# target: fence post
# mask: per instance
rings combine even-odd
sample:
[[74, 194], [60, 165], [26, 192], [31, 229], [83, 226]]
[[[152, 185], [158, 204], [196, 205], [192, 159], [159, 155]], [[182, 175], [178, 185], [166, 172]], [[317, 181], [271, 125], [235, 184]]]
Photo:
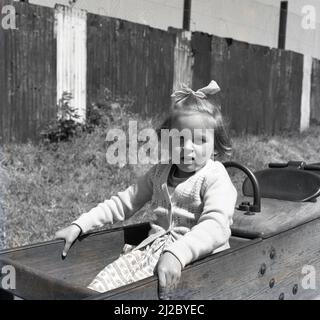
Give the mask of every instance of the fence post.
[[281, 49], [285, 49], [286, 40], [287, 24], [288, 6], [288, 1], [281, 1], [280, 16], [279, 27], [278, 44], [278, 48]]
[[312, 57], [309, 55], [304, 55], [303, 68], [303, 80], [302, 87], [301, 108], [300, 128], [300, 132], [301, 132], [309, 128], [310, 122], [310, 113], [311, 91], [311, 87], [312, 65]]
[[79, 117], [78, 122], [85, 122], [86, 118], [87, 71], [87, 12], [73, 7], [73, 8], [60, 5], [56, 5], [55, 10], [56, 35], [57, 41], [57, 102], [61, 98], [64, 91], [70, 92], [72, 95], [71, 106], [76, 110]]
[[[189, 31], [175, 30], [176, 38], [174, 53], [174, 63], [173, 86], [173, 91], [179, 89], [181, 84], [183, 83], [191, 87], [192, 85], [193, 72], [192, 69], [194, 61], [191, 45], [191, 32]], [[172, 31], [172, 29], [168, 31]]]
[[190, 27], [191, 9], [191, 0], [184, 0], [184, 6], [183, 23], [183, 29], [189, 31], [190, 31]]
[[316, 124], [320, 124], [320, 60], [313, 58], [312, 65], [312, 70], [311, 91], [311, 108], [310, 106], [311, 112], [310, 121]]

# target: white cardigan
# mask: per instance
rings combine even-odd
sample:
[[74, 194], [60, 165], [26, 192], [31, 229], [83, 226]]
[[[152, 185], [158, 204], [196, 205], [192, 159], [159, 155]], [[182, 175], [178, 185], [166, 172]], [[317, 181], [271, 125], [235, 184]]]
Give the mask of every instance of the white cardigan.
[[154, 166], [144, 175], [138, 179], [137, 183], [100, 204], [88, 212], [81, 215], [74, 223], [80, 226], [84, 234], [97, 227], [100, 227], [107, 223], [112, 223], [126, 219], [142, 208], [145, 203], [151, 200], [151, 208], [157, 219], [152, 222], [149, 237], [142, 242], [134, 249], [139, 249], [149, 244], [157, 238], [170, 232], [175, 241], [165, 248], [164, 251], [169, 251], [177, 257], [183, 267], [193, 261], [208, 254], [217, 252], [229, 248], [230, 227], [237, 197], [237, 193], [224, 166], [220, 162], [209, 159], [206, 165], [186, 180], [178, 185], [170, 196], [168, 192], [167, 181], [172, 164], [158, 164]]

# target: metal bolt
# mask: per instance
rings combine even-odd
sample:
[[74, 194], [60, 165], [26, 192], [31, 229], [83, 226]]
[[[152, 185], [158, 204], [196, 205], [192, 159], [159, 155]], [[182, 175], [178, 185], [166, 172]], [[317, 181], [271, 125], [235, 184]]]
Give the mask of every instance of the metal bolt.
[[293, 286], [292, 293], [293, 291], [293, 295], [296, 295], [298, 291], [298, 284], [296, 284]]
[[273, 248], [271, 248], [270, 255], [270, 259], [274, 259], [276, 254], [276, 250]]
[[266, 265], [267, 264], [263, 263], [260, 268], [260, 274], [263, 275], [265, 274], [266, 270]]
[[279, 300], [284, 300], [285, 295], [283, 294], [285, 293], [281, 293], [279, 297]]
[[275, 284], [275, 280], [276, 279], [272, 278], [269, 283], [269, 287], [272, 288], [273, 288]]

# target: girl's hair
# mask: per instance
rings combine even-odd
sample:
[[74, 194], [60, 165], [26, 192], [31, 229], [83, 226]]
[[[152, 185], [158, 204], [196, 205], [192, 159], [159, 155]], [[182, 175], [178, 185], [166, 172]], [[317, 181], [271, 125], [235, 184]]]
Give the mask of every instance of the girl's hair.
[[[214, 130], [215, 155], [221, 156], [230, 155], [232, 150], [230, 137], [229, 137], [226, 124], [221, 112], [221, 106], [212, 95], [221, 90], [213, 80], [209, 86], [196, 92], [183, 85], [181, 90], [175, 92], [172, 96], [173, 99], [170, 112], [168, 116], [160, 127], [158, 133], [160, 138], [161, 129], [171, 129], [174, 121], [177, 117], [185, 114], [196, 113], [201, 113], [207, 115], [210, 125]], [[206, 90], [213, 82], [216, 86], [216, 90]]]

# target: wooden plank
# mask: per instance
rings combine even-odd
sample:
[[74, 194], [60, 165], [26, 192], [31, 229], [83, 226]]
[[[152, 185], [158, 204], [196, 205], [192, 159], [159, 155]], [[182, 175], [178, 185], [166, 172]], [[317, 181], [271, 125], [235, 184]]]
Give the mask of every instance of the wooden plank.
[[[316, 289], [304, 288], [302, 286], [304, 277], [303, 270], [304, 265], [312, 265], [316, 271], [320, 269], [319, 245], [320, 237], [319, 229], [320, 225], [320, 218], [312, 222], [282, 233], [262, 241], [251, 241], [248, 245], [238, 249], [222, 252], [207, 258], [188, 267], [183, 271], [181, 281], [178, 287], [171, 295], [172, 299], [186, 300], [199, 299], [211, 300], [220, 299], [228, 300], [237, 299], [272, 299], [276, 300], [280, 298], [289, 299], [311, 299], [319, 296], [320, 278], [316, 277]], [[157, 280], [154, 276], [145, 280], [117, 291], [109, 292], [92, 296], [90, 299], [100, 299], [131, 300], [136, 299], [143, 300], [158, 299], [157, 286]], [[297, 286], [297, 293], [292, 289]], [[274, 280], [274, 286], [270, 285]]]
[[[233, 224], [231, 227], [233, 235], [244, 237], [253, 238], [257, 237], [266, 238], [293, 228], [320, 217], [320, 203], [306, 202], [297, 202], [285, 201], [263, 198], [261, 200], [261, 212], [251, 216], [247, 215], [242, 211], [236, 210], [234, 215]], [[240, 196], [238, 198], [238, 203], [245, 201], [252, 201], [252, 198]]]

